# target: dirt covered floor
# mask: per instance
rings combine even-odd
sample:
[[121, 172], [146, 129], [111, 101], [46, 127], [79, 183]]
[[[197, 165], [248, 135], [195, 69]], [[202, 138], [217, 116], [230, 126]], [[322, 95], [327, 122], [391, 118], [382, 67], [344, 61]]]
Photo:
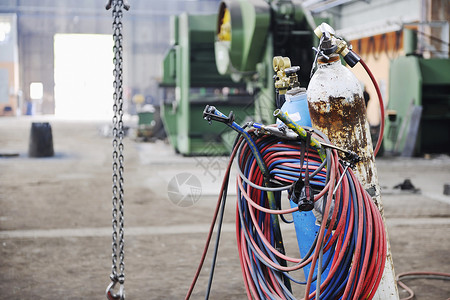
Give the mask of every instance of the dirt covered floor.
[[[111, 269], [111, 196], [112, 154], [111, 137], [105, 136], [109, 122], [87, 122], [24, 118], [0, 118], [0, 244], [0, 299], [104, 299]], [[125, 141], [125, 263], [127, 299], [184, 299], [199, 260], [209, 226], [227, 159], [223, 157], [183, 157], [176, 154], [166, 142], [142, 143], [135, 141], [132, 129]], [[450, 272], [450, 196], [443, 195], [443, 185], [450, 182], [450, 157], [441, 155], [428, 158], [401, 159], [378, 158], [377, 165], [394, 264], [396, 273], [415, 271]], [[227, 204], [219, 256], [210, 299], [246, 299], [235, 242], [234, 225], [235, 204], [234, 175]], [[50, 158], [28, 158], [28, 150], [31, 122], [49, 121], [52, 127], [55, 156]], [[416, 299], [425, 300], [450, 298], [450, 286], [449, 281], [413, 279], [405, 281], [416, 293]], [[199, 197], [195, 203], [179, 202], [171, 186], [175, 181], [193, 174], [200, 182], [196, 192]], [[210, 265], [209, 255], [191, 299], [203, 299]], [[421, 193], [401, 192], [393, 187], [408, 178]], [[295, 231], [288, 229], [284, 235], [290, 254], [294, 256], [296, 249]], [[405, 292], [400, 288], [400, 296], [406, 296]]]

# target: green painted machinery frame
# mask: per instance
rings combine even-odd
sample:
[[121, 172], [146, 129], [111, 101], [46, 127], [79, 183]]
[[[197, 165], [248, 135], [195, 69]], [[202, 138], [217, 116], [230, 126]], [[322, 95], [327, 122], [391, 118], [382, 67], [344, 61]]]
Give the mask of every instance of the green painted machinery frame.
[[[302, 85], [307, 87], [314, 58], [312, 46], [318, 43], [313, 31], [315, 27], [314, 22], [331, 21], [323, 19], [313, 19], [306, 14], [298, 1], [293, 0], [275, 1], [253, 0], [225, 0], [220, 3], [218, 14], [197, 16], [184, 14], [173, 18], [172, 47], [166, 56], [163, 63], [164, 71], [162, 85], [174, 89], [172, 101], [167, 101], [161, 107], [163, 122], [170, 141], [176, 150], [185, 155], [210, 154], [226, 154], [230, 150], [225, 141], [232, 136], [222, 124], [214, 124], [210, 127], [201, 117], [201, 108], [208, 104], [213, 105], [225, 113], [233, 110], [238, 122], [247, 117], [255, 121], [267, 124], [274, 123], [275, 96], [272, 61], [274, 56], [290, 57], [292, 65], [302, 66], [298, 76]], [[229, 11], [231, 29], [229, 40], [218, 40], [218, 34], [223, 20], [225, 9]], [[212, 94], [210, 89], [225, 87], [238, 91], [227, 96]], [[217, 135], [218, 131], [224, 134]]]
[[161, 110], [162, 120], [170, 142], [176, 151], [184, 155], [220, 155], [229, 153], [231, 146], [227, 145], [231, 134], [229, 129], [221, 124], [209, 124], [202, 118], [203, 110], [207, 104], [213, 105], [225, 112], [233, 111], [237, 122], [242, 122], [246, 116], [254, 114], [253, 97], [246, 92], [244, 84], [232, 81], [229, 76], [225, 76], [218, 73], [215, 62], [214, 49], [214, 40], [216, 21], [216, 15], [189, 15], [184, 13], [172, 18], [172, 47], [165, 56], [163, 63], [163, 79], [161, 85], [166, 91]]
[[[274, 56], [290, 57], [292, 65], [300, 66], [299, 79], [303, 87], [307, 86], [310, 78], [310, 70], [315, 56], [311, 48], [318, 42], [313, 32], [316, 26], [313, 22], [331, 21], [327, 19], [314, 19], [305, 13], [299, 1], [291, 0], [278, 1], [252, 0], [223, 0], [219, 6], [218, 21], [217, 25], [215, 46], [217, 67], [221, 74], [228, 74], [237, 82], [245, 82], [248, 89], [255, 93], [255, 121], [269, 124], [274, 122], [273, 112], [275, 108], [274, 74], [272, 61]], [[224, 26], [231, 32], [225, 38], [221, 37]]]
[[408, 139], [415, 138], [408, 135], [411, 122], [412, 107], [423, 107], [415, 143], [414, 154], [435, 153], [449, 153], [450, 137], [450, 59], [426, 59], [415, 56], [403, 56], [392, 61], [390, 67], [388, 115], [386, 122], [386, 127], [383, 140], [385, 151], [397, 154], [402, 152]]

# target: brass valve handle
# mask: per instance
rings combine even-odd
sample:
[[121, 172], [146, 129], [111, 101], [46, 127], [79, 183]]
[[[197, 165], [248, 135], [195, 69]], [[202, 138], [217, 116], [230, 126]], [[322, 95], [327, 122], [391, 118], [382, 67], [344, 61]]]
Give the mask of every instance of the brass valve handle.
[[273, 68], [276, 73], [274, 77], [275, 83], [274, 82], [275, 87], [280, 95], [284, 95], [287, 91], [292, 88], [300, 85], [298, 81], [297, 73], [301, 68], [297, 66], [291, 67], [291, 62], [289, 57], [276, 56], [273, 59]]

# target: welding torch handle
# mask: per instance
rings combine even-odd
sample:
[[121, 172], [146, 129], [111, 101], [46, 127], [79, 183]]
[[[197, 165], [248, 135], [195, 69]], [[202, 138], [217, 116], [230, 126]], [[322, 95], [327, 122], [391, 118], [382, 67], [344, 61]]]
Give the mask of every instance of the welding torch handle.
[[[306, 141], [307, 137], [307, 131], [300, 126], [295, 123], [289, 116], [287, 112], [283, 113], [280, 109], [276, 109], [273, 114], [274, 114], [274, 116], [281, 120], [286, 126], [296, 132], [300, 137], [301, 138]], [[310, 142], [310, 146], [316, 149], [323, 163], [324, 160], [325, 162], [326, 157], [326, 153], [324, 149], [318, 140], [312, 137], [311, 136]]]

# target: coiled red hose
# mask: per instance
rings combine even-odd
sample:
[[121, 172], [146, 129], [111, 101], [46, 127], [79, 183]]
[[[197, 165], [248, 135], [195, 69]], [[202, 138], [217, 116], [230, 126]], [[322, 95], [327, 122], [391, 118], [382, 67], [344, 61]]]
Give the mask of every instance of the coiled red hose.
[[[248, 299], [292, 299], [284, 289], [282, 280], [276, 278], [278, 273], [296, 271], [311, 263], [311, 269], [306, 284], [305, 299], [314, 299], [317, 291], [310, 291], [314, 268], [317, 263], [321, 246], [324, 252], [331, 251], [334, 255], [328, 277], [320, 284], [320, 290], [326, 292], [328, 286], [335, 284], [344, 273], [348, 278], [340, 292], [331, 299], [361, 299], [371, 299], [374, 295], [383, 273], [386, 256], [386, 239], [384, 227], [380, 213], [370, 197], [349, 168], [347, 172], [339, 162], [337, 153], [332, 150], [328, 167], [330, 176], [328, 181], [314, 200], [317, 201], [326, 195], [327, 201], [322, 220], [328, 220], [331, 215], [328, 227], [336, 230], [326, 230], [327, 224], [321, 224], [313, 255], [305, 259], [289, 256], [279, 252], [271, 241], [270, 214], [291, 214], [293, 209], [281, 210], [271, 210], [267, 208], [266, 192], [244, 183], [240, 175], [237, 179], [238, 199], [236, 214], [237, 239], [241, 265]], [[280, 165], [292, 167], [291, 163], [284, 163], [287, 159], [300, 157], [300, 148], [298, 144], [287, 144], [279, 140], [267, 143], [267, 137], [263, 137], [257, 143], [266, 145], [260, 148], [267, 166]], [[248, 180], [261, 187], [264, 179], [246, 145], [242, 145], [237, 155], [240, 169], [247, 169]], [[342, 269], [350, 251], [352, 264], [347, 264], [345, 270]], [[330, 207], [334, 200], [336, 209], [330, 213]], [[288, 266], [280, 265], [279, 260], [288, 261]], [[354, 250], [348, 247], [354, 239]], [[337, 181], [342, 177], [342, 181], [336, 189]], [[279, 151], [283, 146], [287, 151]], [[257, 269], [261, 276], [257, 276]]]

